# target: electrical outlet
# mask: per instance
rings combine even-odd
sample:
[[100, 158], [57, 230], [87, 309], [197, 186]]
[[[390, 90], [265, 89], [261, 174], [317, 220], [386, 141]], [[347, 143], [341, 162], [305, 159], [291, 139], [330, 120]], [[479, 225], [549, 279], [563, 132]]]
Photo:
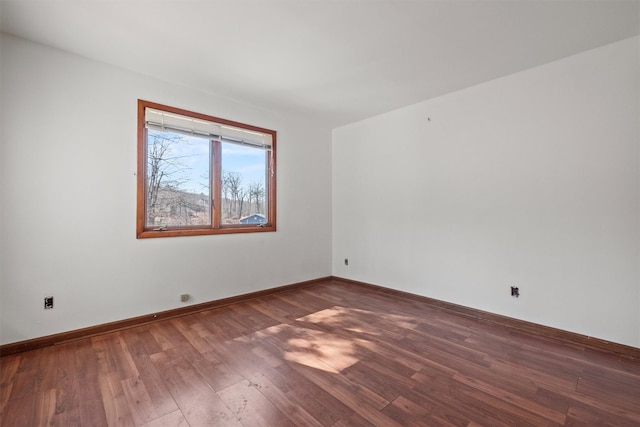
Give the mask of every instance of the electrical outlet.
[[347, 266], [348, 266], [349, 261], [348, 258], [345, 258], [344, 261], [344, 265]]
[[181, 294], [180, 297], [181, 302], [185, 302], [189, 300], [190, 296], [189, 294]]
[[54, 305], [54, 300], [53, 296], [48, 296], [44, 298], [44, 309], [53, 309]]

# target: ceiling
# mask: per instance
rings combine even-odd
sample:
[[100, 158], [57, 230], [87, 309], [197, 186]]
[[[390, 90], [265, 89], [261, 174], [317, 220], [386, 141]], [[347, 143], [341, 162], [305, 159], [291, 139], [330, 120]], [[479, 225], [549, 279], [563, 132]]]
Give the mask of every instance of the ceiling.
[[293, 0], [171, 0], [1, 0], [0, 5], [0, 30], [24, 38], [147, 75], [260, 107], [307, 117], [332, 128], [506, 75], [639, 34], [640, 1], [595, 1], [563, 0], [511, 1]]

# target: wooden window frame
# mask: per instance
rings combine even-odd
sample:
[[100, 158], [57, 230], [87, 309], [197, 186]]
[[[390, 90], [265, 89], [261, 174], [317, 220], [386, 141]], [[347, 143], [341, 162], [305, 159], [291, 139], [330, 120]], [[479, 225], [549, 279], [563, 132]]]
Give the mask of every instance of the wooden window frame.
[[[145, 238], [189, 236], [243, 233], [276, 232], [276, 131], [178, 108], [138, 99], [137, 158], [137, 208], [136, 235], [138, 239]], [[221, 224], [221, 191], [221, 153], [220, 144], [214, 144], [215, 150], [212, 156], [211, 198], [215, 201], [215, 207], [211, 209], [211, 226], [171, 226], [161, 230], [146, 226], [147, 146], [147, 136], [148, 130], [145, 123], [145, 108], [154, 109], [242, 129], [271, 135], [272, 141], [270, 158], [267, 165], [267, 171], [265, 183], [265, 195], [267, 203], [267, 222], [259, 225], [253, 224]]]

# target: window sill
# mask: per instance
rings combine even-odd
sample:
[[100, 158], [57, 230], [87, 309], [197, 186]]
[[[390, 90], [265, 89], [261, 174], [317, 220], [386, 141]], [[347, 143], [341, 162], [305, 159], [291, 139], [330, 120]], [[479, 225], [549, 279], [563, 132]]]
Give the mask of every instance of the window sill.
[[170, 237], [209, 235], [228, 234], [251, 233], [276, 232], [276, 227], [272, 225], [258, 226], [253, 226], [249, 227], [242, 225], [239, 226], [229, 226], [218, 229], [177, 229], [155, 230], [150, 229], [137, 233], [137, 239], [153, 238]]

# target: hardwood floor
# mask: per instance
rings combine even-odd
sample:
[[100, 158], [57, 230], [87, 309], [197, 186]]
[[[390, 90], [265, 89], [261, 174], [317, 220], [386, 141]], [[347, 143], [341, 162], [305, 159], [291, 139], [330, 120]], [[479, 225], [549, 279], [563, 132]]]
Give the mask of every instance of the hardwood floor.
[[591, 425], [640, 426], [640, 361], [574, 343], [567, 343], [463, 316], [412, 298], [393, 296], [375, 289], [329, 281], [298, 290], [273, 295], [134, 328], [1, 358], [0, 423], [3, 427], [48, 425], [67, 426], [404, 426], [496, 426]]

